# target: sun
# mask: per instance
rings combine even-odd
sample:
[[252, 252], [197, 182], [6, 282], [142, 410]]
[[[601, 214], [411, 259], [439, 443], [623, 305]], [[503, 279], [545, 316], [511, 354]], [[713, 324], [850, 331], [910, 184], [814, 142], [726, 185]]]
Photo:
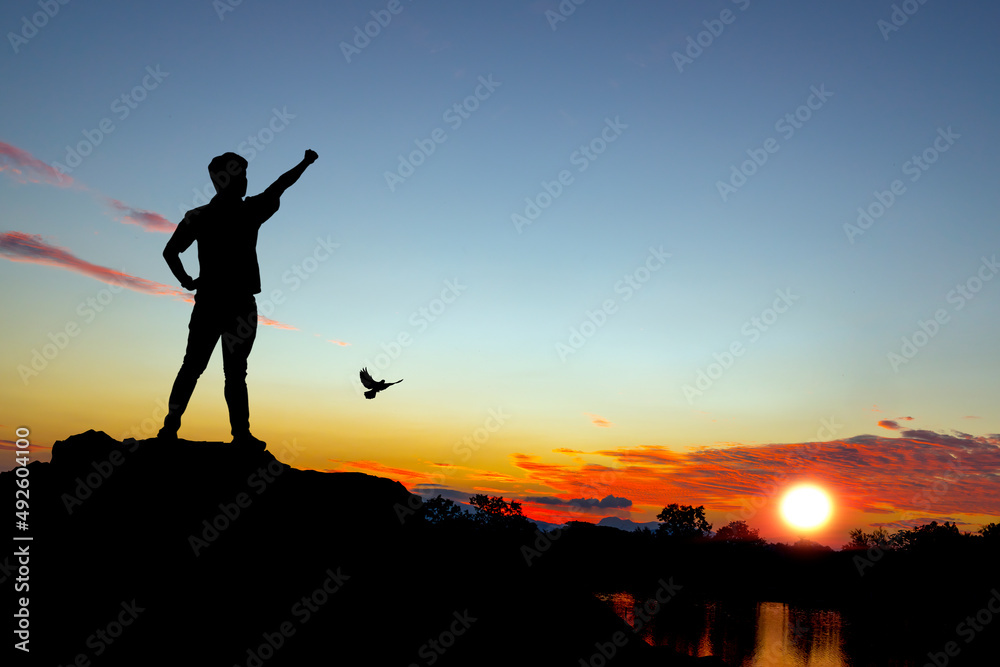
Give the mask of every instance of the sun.
[[780, 510], [782, 517], [788, 524], [797, 529], [808, 530], [818, 528], [825, 524], [832, 514], [832, 502], [828, 494], [820, 487], [810, 484], [804, 484], [793, 487], [787, 491], [781, 501]]

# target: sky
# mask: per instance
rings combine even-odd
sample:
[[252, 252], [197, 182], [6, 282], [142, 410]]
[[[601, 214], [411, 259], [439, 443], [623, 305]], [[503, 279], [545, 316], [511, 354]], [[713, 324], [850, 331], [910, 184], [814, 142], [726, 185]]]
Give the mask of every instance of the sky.
[[[422, 1], [87, 3], [14, 0], [0, 8], [0, 82], [0, 278], [4, 283], [0, 445], [13, 458], [15, 429], [29, 428], [32, 457], [47, 461], [52, 443], [93, 428], [120, 438], [155, 436], [184, 350], [193, 296], [178, 286], [160, 253], [183, 213], [212, 197], [206, 164], [216, 155], [233, 150], [248, 159], [249, 195], [262, 191], [311, 149], [319, 154], [259, 233], [261, 321], [248, 372], [252, 429], [279, 459], [300, 468], [362, 471], [397, 479], [416, 492], [462, 500], [477, 492], [518, 500], [529, 517], [552, 522], [620, 517], [646, 523], [669, 503], [703, 505], [715, 527], [740, 518], [775, 542], [805, 537], [837, 547], [852, 528], [901, 527], [948, 519], [971, 531], [1000, 516], [998, 203], [998, 8], [987, 3], [682, 1], [471, 3]], [[220, 352], [216, 351], [183, 419], [181, 438], [229, 441]], [[793, 530], [776, 515], [780, 494], [800, 480], [826, 488], [836, 508], [829, 524], [809, 533]], [[357, 375], [366, 366], [377, 379], [405, 381], [366, 401]], [[195, 249], [181, 255], [189, 274], [198, 275]]]

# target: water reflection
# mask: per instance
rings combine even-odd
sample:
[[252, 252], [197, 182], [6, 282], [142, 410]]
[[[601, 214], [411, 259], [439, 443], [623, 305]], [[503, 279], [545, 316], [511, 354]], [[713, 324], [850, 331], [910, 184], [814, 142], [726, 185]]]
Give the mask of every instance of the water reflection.
[[615, 613], [639, 631], [640, 636], [649, 644], [667, 646], [680, 653], [697, 657], [716, 656], [734, 667], [848, 667], [853, 663], [845, 653], [842, 614], [836, 610], [799, 607], [779, 602], [707, 602], [686, 607], [659, 605], [656, 600], [638, 599], [627, 592], [597, 596], [611, 606]]

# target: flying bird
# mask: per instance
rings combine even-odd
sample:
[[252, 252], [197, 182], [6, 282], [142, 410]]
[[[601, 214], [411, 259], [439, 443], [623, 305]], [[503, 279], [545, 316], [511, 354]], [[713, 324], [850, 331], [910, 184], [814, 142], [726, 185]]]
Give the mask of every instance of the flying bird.
[[397, 384], [403, 380], [387, 383], [384, 381], [375, 381], [364, 367], [360, 372], [360, 379], [363, 385], [371, 391], [364, 392], [364, 396], [368, 399], [373, 399], [378, 392], [383, 390], [394, 384]]

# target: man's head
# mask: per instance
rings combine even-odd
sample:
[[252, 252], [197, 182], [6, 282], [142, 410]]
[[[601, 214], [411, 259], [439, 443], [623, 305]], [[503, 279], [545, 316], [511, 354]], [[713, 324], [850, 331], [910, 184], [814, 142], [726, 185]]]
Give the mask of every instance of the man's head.
[[210, 177], [217, 191], [221, 195], [241, 198], [245, 196], [247, 188], [246, 170], [248, 165], [247, 160], [235, 153], [227, 152], [212, 159], [208, 167]]

